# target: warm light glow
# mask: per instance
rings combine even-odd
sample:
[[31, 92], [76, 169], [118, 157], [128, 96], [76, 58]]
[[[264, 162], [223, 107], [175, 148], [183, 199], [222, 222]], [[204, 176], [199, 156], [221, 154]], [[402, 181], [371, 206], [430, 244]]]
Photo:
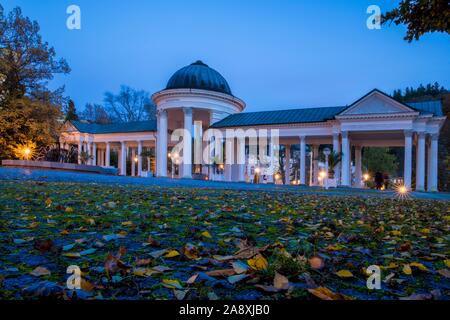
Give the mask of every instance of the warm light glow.
[[397, 197], [400, 199], [405, 199], [409, 197], [409, 191], [407, 187], [405, 185], [401, 184], [402, 185], [397, 185], [395, 188]]
[[324, 179], [320, 176], [318, 178], [319, 183], [320, 182]]
[[224, 165], [222, 164], [220, 164], [219, 167], [220, 170], [223, 170], [224, 169]]
[[260, 173], [260, 168], [256, 167], [258, 168], [255, 168], [255, 173], [258, 174]]
[[25, 144], [19, 144], [14, 147], [14, 152], [16, 157], [21, 159], [24, 160], [30, 160], [35, 155], [36, 151], [36, 144], [32, 142], [29, 142]]
[[324, 179], [326, 178], [327, 174], [325, 171], [320, 171], [319, 176], [319, 178]]
[[137, 164], [138, 161], [138, 159], [137, 155], [134, 159], [134, 160]]
[[401, 186], [398, 188], [398, 192], [401, 194], [406, 194], [408, 192], [406, 187], [405, 186]]
[[275, 174], [275, 180], [279, 180], [280, 179], [280, 175], [279, 174]]
[[178, 153], [174, 153], [173, 157], [176, 159], [180, 158], [179, 157], [179, 154]]
[[370, 177], [371, 176], [367, 173], [366, 172], [363, 176], [363, 180], [365, 181], [369, 181]]
[[168, 153], [168, 157], [171, 158], [172, 156], [172, 154], [170, 153]]

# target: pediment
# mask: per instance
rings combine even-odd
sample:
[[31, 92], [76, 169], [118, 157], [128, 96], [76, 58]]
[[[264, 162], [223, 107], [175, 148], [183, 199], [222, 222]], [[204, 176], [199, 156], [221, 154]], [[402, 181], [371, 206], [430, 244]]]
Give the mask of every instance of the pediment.
[[75, 132], [79, 132], [79, 131], [70, 121], [66, 121], [63, 126], [61, 131], [64, 132], [70, 133]]
[[348, 108], [342, 112], [339, 116], [363, 115], [380, 114], [390, 114], [409, 113], [413, 113], [417, 111], [395, 100], [389, 96], [379, 91], [375, 90], [365, 96], [354, 103]]

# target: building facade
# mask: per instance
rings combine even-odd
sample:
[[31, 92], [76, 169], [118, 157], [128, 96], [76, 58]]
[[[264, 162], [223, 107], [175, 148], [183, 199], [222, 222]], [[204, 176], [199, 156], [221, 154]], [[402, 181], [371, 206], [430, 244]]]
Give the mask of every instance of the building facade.
[[[72, 145], [89, 155], [88, 164], [110, 167], [112, 154], [118, 159], [114, 162], [121, 175], [170, 177], [177, 178], [199, 178], [229, 181], [315, 185], [322, 184], [324, 179], [333, 186], [347, 186], [362, 187], [364, 179], [362, 152], [363, 147], [404, 147], [404, 156], [402, 184], [408, 188], [420, 191], [437, 191], [438, 181], [438, 137], [445, 120], [440, 101], [432, 101], [405, 104], [376, 89], [347, 106], [267, 111], [263, 112], [244, 112], [245, 102], [233, 95], [227, 82], [219, 73], [202, 62], [198, 61], [177, 71], [170, 79], [165, 89], [154, 94], [152, 98], [157, 108], [156, 119], [139, 122], [101, 125], [74, 121], [66, 123], [59, 142], [65, 149]], [[323, 163], [318, 161], [323, 146], [327, 146], [334, 151], [342, 155], [342, 159], [334, 169], [334, 177], [321, 176]], [[260, 171], [265, 165], [260, 157], [252, 160], [251, 145], [254, 140], [253, 131], [257, 133], [256, 141], [263, 136], [268, 149], [259, 145], [257, 151], [265, 150], [271, 170]], [[178, 134], [181, 128], [192, 136], [188, 139], [179, 139]], [[177, 145], [182, 147], [182, 152], [174, 151]]]

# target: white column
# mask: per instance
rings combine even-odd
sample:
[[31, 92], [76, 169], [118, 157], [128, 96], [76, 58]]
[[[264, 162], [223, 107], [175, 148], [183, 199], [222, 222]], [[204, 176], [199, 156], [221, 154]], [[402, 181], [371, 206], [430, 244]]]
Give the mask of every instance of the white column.
[[183, 178], [188, 178], [188, 179], [192, 178], [192, 144], [193, 122], [193, 112], [192, 108], [183, 108], [184, 114], [184, 124], [185, 134], [188, 134], [188, 136], [183, 138]]
[[312, 156], [313, 160], [313, 164], [312, 177], [313, 185], [316, 186], [320, 183], [318, 183], [319, 169], [319, 163], [318, 159], [319, 155], [319, 145], [314, 145], [313, 148], [313, 154]]
[[416, 187], [416, 191], [424, 191], [425, 189], [425, 143], [426, 133], [424, 132], [419, 132], [418, 135], [418, 142], [416, 156], [417, 154]]
[[[340, 154], [341, 150], [341, 147], [339, 139], [339, 133], [334, 133], [333, 136], [333, 151], [337, 153], [338, 154]], [[334, 174], [337, 185], [340, 185], [341, 183], [340, 179], [341, 173], [341, 161], [334, 169]]]
[[97, 165], [97, 146], [95, 142], [93, 143], [92, 144], [92, 150], [93, 148], [92, 153], [93, 156], [92, 161], [92, 165], [95, 166]]
[[300, 139], [300, 183], [301, 185], [305, 185], [306, 183], [306, 138], [305, 136], [301, 136]]
[[290, 179], [290, 156], [291, 150], [290, 145], [286, 145], [285, 150], [285, 183], [286, 185], [290, 185], [291, 180]]
[[245, 152], [245, 137], [238, 137], [237, 140], [237, 150], [238, 178], [239, 182], [244, 182], [245, 180], [245, 169], [246, 165]]
[[342, 185], [345, 186], [350, 186], [350, 168], [351, 154], [348, 132], [344, 131], [343, 133], [342, 131], [342, 154], [343, 152], [342, 159]]
[[87, 162], [88, 165], [92, 165], [92, 158], [91, 160], [92, 154], [92, 149], [91, 151], [92, 144], [93, 143], [89, 142], [87, 144], [87, 151], [89, 158]]
[[412, 131], [406, 131], [404, 132], [405, 138], [405, 147], [404, 168], [404, 186], [409, 190], [411, 189], [412, 179]]
[[143, 145], [142, 141], [138, 141], [138, 147], [137, 151], [138, 163], [137, 162], [138, 170], [138, 176], [141, 177], [142, 175], [142, 158], [141, 154], [142, 154]]
[[167, 177], [167, 158], [168, 154], [167, 150], [168, 134], [168, 127], [167, 110], [160, 110], [157, 117], [158, 123], [158, 128], [157, 151], [157, 175], [160, 177]]
[[81, 161], [81, 152], [83, 151], [82, 147], [83, 149], [83, 141], [80, 136], [80, 140], [78, 142], [78, 164], [79, 164], [83, 163]]
[[430, 167], [428, 179], [429, 183], [428, 184], [428, 191], [433, 192], [439, 191], [438, 190], [438, 146], [439, 136], [438, 134], [434, 134], [429, 138], [431, 138], [429, 154], [430, 162], [429, 160]]
[[355, 186], [359, 188], [363, 187], [362, 186], [362, 147], [360, 146], [355, 146]]
[[120, 167], [120, 171], [121, 175], [126, 176], [126, 155], [127, 157], [126, 150], [126, 143], [123, 141], [121, 141], [121, 149], [120, 156], [121, 160]]
[[106, 142], [106, 146], [105, 157], [106, 158], [105, 161], [105, 166], [109, 167], [110, 165], [110, 142]]
[[136, 171], [136, 164], [135, 160], [136, 156], [136, 150], [133, 146], [131, 149], [131, 162], [130, 160], [131, 166], [131, 176], [133, 176], [134, 178]]

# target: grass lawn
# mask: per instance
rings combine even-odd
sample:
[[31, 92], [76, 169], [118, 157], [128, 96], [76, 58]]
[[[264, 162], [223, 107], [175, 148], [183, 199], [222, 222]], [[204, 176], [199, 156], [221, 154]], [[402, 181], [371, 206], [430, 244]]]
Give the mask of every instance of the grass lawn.
[[[449, 202], [425, 200], [392, 200], [375, 197], [302, 195], [288, 192], [239, 191], [163, 188], [152, 186], [137, 186], [41, 182], [0, 181], [0, 299], [38, 298], [125, 299], [395, 299], [403, 298], [448, 299], [450, 291], [449, 228]], [[371, 265], [381, 266], [383, 282], [380, 290], [367, 290], [365, 268]], [[82, 269], [82, 289], [74, 292], [66, 288], [67, 268], [75, 264]]]

